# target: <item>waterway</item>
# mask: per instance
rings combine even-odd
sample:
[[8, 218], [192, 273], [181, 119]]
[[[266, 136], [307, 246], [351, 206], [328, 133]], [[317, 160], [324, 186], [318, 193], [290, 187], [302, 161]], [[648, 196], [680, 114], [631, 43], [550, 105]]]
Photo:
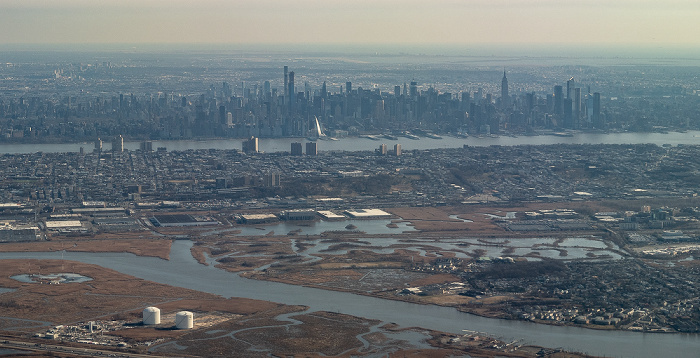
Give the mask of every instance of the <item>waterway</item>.
[[[418, 141], [398, 136], [396, 141], [384, 138], [373, 140], [366, 138], [342, 138], [336, 141], [318, 141], [318, 151], [352, 151], [375, 150], [381, 143], [386, 144], [390, 147], [396, 144], [401, 144], [403, 150], [419, 150], [445, 148], [460, 148], [464, 145], [475, 146], [484, 146], [499, 145], [503, 146], [526, 145], [573, 144], [651, 144], [662, 145], [666, 144], [675, 145], [681, 144], [692, 145], [700, 144], [700, 131], [689, 131], [685, 132], [653, 133], [634, 133], [630, 132], [616, 133], [576, 133], [569, 137], [563, 137], [551, 135], [523, 136], [474, 137], [460, 138], [445, 136], [441, 139], [436, 139], [421, 137]], [[203, 149], [241, 149], [243, 139], [211, 139], [207, 140], [175, 140], [153, 141], [153, 147], [164, 147], [171, 151], [179, 151]], [[93, 149], [93, 143], [69, 143], [65, 144], [0, 144], [0, 154], [6, 154], [44, 152], [78, 152], [82, 146], [87, 152]], [[301, 138], [260, 138], [259, 147], [262, 152], [282, 152], [289, 151], [292, 142], [304, 142], [308, 140]], [[129, 150], [138, 150], [140, 142], [125, 142], [125, 148]], [[110, 143], [105, 140], [103, 150], [110, 150]]]
[[0, 253], [0, 259], [34, 258], [39, 259], [65, 259], [100, 265], [130, 275], [152, 281], [217, 294], [226, 297], [241, 297], [264, 300], [288, 304], [309, 306], [311, 311], [331, 311], [396, 323], [404, 327], [416, 326], [459, 334], [466, 330], [484, 332], [507, 341], [521, 339], [526, 343], [562, 348], [601, 356], [624, 357], [695, 357], [700, 349], [700, 334], [656, 334], [621, 331], [602, 331], [571, 327], [552, 326], [526, 322], [487, 318], [459, 312], [452, 308], [417, 304], [387, 300], [341, 292], [337, 292], [271, 282], [244, 279], [235, 274], [197, 263], [190, 254], [191, 241], [182, 240], [173, 242], [169, 261], [123, 253], [82, 253], [76, 252], [26, 253]]
[[[331, 232], [356, 231], [371, 235], [384, 234], [399, 234], [403, 232], [416, 231], [408, 222], [395, 222], [396, 227], [390, 227], [386, 225], [393, 223], [392, 220], [386, 219], [370, 220], [350, 219], [339, 221], [324, 221], [326, 220], [297, 222], [293, 221], [284, 221], [273, 224], [262, 224], [254, 226], [241, 226], [230, 229], [230, 231], [241, 231], [236, 236], [262, 236], [275, 234], [282, 235], [292, 233], [298, 236], [319, 235], [325, 232]], [[221, 233], [221, 230], [214, 230], [204, 234], [204, 236]], [[345, 227], [349, 225], [354, 225], [354, 229], [350, 230]]]

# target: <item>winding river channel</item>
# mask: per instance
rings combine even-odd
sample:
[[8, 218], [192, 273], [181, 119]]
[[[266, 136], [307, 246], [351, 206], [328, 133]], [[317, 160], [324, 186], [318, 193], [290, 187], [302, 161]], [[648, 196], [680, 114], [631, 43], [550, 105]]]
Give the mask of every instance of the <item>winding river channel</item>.
[[330, 311], [396, 323], [404, 327], [414, 326], [460, 334], [464, 329], [483, 332], [507, 341], [521, 339], [525, 343], [577, 351], [596, 355], [612, 357], [695, 357], [700, 351], [700, 334], [660, 334], [619, 331], [603, 331], [571, 327], [554, 326], [517, 321], [487, 318], [459, 312], [452, 308], [393, 301], [352, 294], [242, 278], [235, 274], [200, 264], [190, 255], [191, 241], [181, 240], [173, 243], [169, 260], [118, 253], [79, 253], [75, 252], [27, 253], [0, 253], [0, 259], [62, 259], [78, 261], [98, 265], [140, 278], [178, 287], [182, 287], [229, 297], [242, 297], [277, 302], [287, 304], [309, 306], [311, 311]]

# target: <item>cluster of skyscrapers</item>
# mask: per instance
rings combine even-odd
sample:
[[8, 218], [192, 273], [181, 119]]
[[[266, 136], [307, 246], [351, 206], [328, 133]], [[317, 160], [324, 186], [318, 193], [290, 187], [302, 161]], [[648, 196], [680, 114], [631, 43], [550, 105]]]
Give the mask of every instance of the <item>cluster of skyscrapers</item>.
[[301, 89], [296, 82], [295, 72], [284, 66], [282, 93], [267, 80], [262, 84], [242, 84], [238, 92], [225, 82], [195, 97], [175, 94], [152, 96], [123, 95], [69, 100], [57, 103], [38, 98], [0, 101], [0, 117], [9, 120], [2, 135], [17, 138], [63, 137], [73, 139], [113, 138], [121, 135], [133, 139], [181, 139], [203, 137], [305, 137], [325, 134], [336, 137], [366, 133], [383, 133], [422, 130], [426, 132], [488, 134], [506, 131], [517, 133], [543, 128], [562, 129], [605, 128], [605, 114], [601, 111], [601, 94], [583, 90], [572, 77], [564, 85], [554, 85], [552, 93], [543, 96], [536, 93], [511, 94], [505, 70], [501, 84], [501, 94], [498, 98], [480, 88], [476, 91], [442, 92], [431, 86], [424, 89], [416, 80], [394, 86], [392, 91], [373, 88], [354, 87], [352, 82], [327, 86], [326, 81], [318, 88], [312, 88], [306, 81]]

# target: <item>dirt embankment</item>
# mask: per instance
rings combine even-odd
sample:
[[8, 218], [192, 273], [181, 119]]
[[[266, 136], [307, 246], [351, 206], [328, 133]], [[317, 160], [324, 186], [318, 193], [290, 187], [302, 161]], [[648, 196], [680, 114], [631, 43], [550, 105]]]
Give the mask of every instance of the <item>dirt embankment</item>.
[[127, 239], [123, 240], [88, 240], [66, 241], [33, 242], [23, 243], [6, 243], [0, 244], [0, 252], [53, 252], [57, 251], [84, 252], [122, 252], [131, 253], [140, 256], [145, 256], [156, 257], [169, 260], [169, 256], [172, 240], [166, 239]]

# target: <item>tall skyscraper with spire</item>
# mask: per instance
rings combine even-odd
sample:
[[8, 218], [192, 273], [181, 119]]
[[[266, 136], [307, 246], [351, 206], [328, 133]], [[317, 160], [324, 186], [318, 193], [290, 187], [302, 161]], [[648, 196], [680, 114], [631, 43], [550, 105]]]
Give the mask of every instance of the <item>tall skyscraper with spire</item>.
[[505, 108], [509, 107], [510, 103], [509, 91], [508, 86], [508, 81], [506, 75], [506, 71], [504, 68], [503, 79], [502, 77], [501, 96], [501, 103], [503, 108]]

